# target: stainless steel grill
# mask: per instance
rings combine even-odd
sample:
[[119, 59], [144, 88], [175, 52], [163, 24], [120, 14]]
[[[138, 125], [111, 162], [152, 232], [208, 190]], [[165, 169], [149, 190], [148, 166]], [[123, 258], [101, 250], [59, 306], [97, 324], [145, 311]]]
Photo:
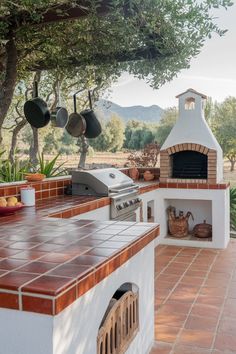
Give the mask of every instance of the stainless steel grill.
[[136, 220], [136, 212], [140, 205], [141, 201], [139, 197], [139, 186], [130, 178], [115, 168], [105, 168], [107, 169], [85, 170], [72, 171], [72, 194], [75, 195], [107, 196], [111, 198], [111, 204], [110, 215], [111, 219], [124, 220]]

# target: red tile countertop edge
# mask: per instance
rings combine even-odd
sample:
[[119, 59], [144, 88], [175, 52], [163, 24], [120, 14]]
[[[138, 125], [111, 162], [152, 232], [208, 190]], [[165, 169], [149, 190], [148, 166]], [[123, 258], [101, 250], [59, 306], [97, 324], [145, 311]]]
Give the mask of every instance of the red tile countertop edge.
[[[159, 234], [159, 226], [153, 224], [147, 232], [141, 232], [134, 241], [127, 244], [123, 247], [118, 249], [102, 263], [90, 268], [86, 275], [74, 280], [68, 278], [64, 286], [55, 294], [42, 291], [37, 292], [37, 287], [34, 291], [33, 283], [37, 282], [37, 279], [30, 281], [32, 273], [18, 273], [20, 278], [23, 274], [27, 284], [15, 289], [8, 286], [8, 289], [4, 289], [1, 285], [0, 290], [0, 307], [4, 308], [27, 311], [51, 315], [56, 315], [59, 313], [81, 296], [113, 272], [137, 253], [142, 250], [145, 246], [154, 240]], [[143, 224], [139, 223], [134, 225], [137, 228], [142, 227]], [[50, 277], [49, 272], [46, 275], [42, 274], [42, 278]], [[65, 280], [61, 277], [58, 277], [58, 280]], [[70, 264], [74, 261], [66, 263]], [[126, 232], [129, 232], [129, 227]]]

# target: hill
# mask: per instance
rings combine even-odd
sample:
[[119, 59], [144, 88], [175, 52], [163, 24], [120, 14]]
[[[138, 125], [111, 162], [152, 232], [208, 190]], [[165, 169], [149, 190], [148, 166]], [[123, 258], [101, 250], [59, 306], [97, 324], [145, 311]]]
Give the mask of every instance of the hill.
[[96, 104], [96, 108], [99, 114], [105, 118], [103, 119], [110, 119], [111, 115], [115, 113], [123, 119], [125, 123], [130, 120], [134, 119], [140, 121], [146, 121], [154, 123], [158, 123], [160, 119], [163, 112], [163, 109], [157, 105], [153, 105], [148, 107], [145, 107], [140, 105], [136, 106], [124, 107], [107, 100], [99, 100]]

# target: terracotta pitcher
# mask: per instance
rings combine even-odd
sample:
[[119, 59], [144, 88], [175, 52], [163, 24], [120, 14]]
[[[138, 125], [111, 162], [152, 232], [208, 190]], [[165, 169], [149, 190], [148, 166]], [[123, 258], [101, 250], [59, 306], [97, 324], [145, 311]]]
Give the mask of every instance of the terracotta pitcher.
[[139, 177], [139, 172], [137, 168], [135, 167], [133, 167], [129, 169], [129, 174], [130, 178], [134, 179], [132, 180], [137, 180]]

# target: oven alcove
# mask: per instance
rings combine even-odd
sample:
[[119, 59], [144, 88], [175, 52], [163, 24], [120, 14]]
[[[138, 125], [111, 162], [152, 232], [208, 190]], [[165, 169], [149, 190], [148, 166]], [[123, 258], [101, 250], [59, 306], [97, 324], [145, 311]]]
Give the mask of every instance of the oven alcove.
[[207, 179], [207, 173], [208, 159], [207, 155], [201, 153], [196, 151], [187, 150], [183, 151], [177, 152], [171, 155], [172, 178], [201, 179]]
[[97, 342], [97, 354], [124, 354], [137, 333], [139, 328], [139, 297], [138, 288], [135, 284], [129, 283], [124, 283], [113, 295], [110, 301], [101, 323], [98, 333]]
[[[179, 211], [182, 211], [185, 216], [189, 210], [193, 214], [194, 220], [190, 217], [188, 221], [189, 227], [189, 233], [187, 236], [179, 238], [174, 236], [167, 233], [166, 238], [171, 239], [176, 239], [186, 241], [199, 241], [212, 242], [212, 237], [206, 238], [200, 238], [193, 236], [192, 232], [195, 225], [202, 223], [205, 219], [207, 224], [212, 224], [212, 201], [208, 200], [200, 200], [178, 199], [166, 199], [165, 204], [166, 210], [170, 206], [176, 208], [176, 215], [179, 216]], [[168, 224], [168, 217], [166, 213], [166, 219]], [[167, 229], [168, 231], [168, 225]]]

